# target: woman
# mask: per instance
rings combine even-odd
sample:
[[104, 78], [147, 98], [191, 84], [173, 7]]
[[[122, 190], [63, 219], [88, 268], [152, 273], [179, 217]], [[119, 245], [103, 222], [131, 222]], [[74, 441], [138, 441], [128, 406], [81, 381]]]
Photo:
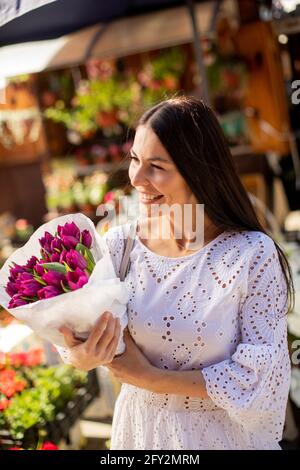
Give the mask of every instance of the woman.
[[[228, 146], [214, 113], [203, 103], [193, 98], [181, 97], [162, 102], [145, 113], [139, 121], [132, 149], [129, 173], [131, 183], [139, 193], [141, 206], [146, 217], [138, 221], [138, 230], [130, 256], [131, 266], [125, 281], [132, 292], [128, 305], [129, 331], [125, 333], [126, 350], [123, 355], [113, 358], [120, 332], [119, 325], [108, 312], [101, 317], [86, 343], [78, 344], [68, 329], [62, 330], [71, 349], [73, 365], [88, 370], [104, 363], [123, 384], [115, 406], [111, 449], [280, 449], [290, 377], [290, 369], [286, 333], [286, 315], [293, 291], [289, 267], [282, 251], [265, 232], [259, 222], [248, 197], [236, 174]], [[167, 211], [162, 214], [150, 212], [153, 207], [169, 207], [173, 204], [192, 207], [191, 227], [179, 237], [175, 236], [184, 223]], [[104, 236], [118, 270], [124, 247], [123, 229], [128, 226], [111, 228]], [[204, 204], [204, 244], [196, 251], [190, 235], [196, 223], [196, 205]], [[162, 230], [169, 230], [170, 237], [162, 237]], [[150, 236], [159, 227], [159, 237]]]

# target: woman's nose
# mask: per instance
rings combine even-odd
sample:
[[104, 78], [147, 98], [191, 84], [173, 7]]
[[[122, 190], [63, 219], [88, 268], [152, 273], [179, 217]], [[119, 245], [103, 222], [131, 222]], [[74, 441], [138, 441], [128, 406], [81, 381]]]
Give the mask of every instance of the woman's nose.
[[131, 182], [133, 186], [139, 186], [137, 185], [144, 186], [146, 185], [149, 184], [149, 183], [145, 169], [141, 166], [140, 167], [135, 169], [131, 174]]

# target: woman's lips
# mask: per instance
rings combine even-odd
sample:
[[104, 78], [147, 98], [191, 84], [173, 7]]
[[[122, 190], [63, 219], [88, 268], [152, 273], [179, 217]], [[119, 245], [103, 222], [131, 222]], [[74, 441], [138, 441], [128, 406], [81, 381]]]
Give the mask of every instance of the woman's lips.
[[139, 198], [142, 203], [149, 204], [153, 203], [159, 200], [164, 196], [162, 195], [155, 195], [140, 193], [139, 196]]

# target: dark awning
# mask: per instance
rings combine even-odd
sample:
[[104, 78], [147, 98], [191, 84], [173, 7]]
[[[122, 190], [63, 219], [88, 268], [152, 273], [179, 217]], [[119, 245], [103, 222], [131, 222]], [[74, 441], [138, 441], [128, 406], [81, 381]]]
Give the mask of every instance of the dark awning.
[[52, 2], [56, 0], [26, 0], [20, 1], [4, 0], [0, 0], [0, 26], [2, 26], [10, 21], [15, 19], [18, 17], [23, 15], [28, 12]]
[[97, 0], [0, 0], [0, 25], [4, 24], [0, 29], [0, 46], [4, 45], [56, 38], [92, 25], [99, 23], [105, 23], [125, 16], [129, 16], [187, 4], [184, 0], [180, 1], [172, 0], [109, 0], [105, 1]]
[[[9, 77], [30, 73], [40, 72], [45, 70], [76, 66], [85, 63], [88, 58], [115, 58], [146, 51], [193, 42], [193, 33], [187, 7], [178, 7], [157, 12], [148, 13], [142, 16], [132, 16], [115, 20], [108, 25], [103, 23], [91, 26], [58, 38], [48, 40], [23, 43], [0, 47], [0, 76]], [[204, 3], [196, 6], [195, 12], [200, 32], [204, 35], [209, 31], [212, 12], [212, 3]]]

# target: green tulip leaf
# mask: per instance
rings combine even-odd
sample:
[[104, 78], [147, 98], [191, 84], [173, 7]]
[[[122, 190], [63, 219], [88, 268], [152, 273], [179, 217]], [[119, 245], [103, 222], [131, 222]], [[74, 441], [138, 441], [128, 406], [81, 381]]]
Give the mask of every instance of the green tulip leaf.
[[63, 264], [56, 262], [52, 262], [48, 263], [44, 263], [43, 266], [43, 267], [48, 269], [52, 271], [59, 272], [65, 274], [66, 274], [67, 271], [66, 266], [63, 265]]

